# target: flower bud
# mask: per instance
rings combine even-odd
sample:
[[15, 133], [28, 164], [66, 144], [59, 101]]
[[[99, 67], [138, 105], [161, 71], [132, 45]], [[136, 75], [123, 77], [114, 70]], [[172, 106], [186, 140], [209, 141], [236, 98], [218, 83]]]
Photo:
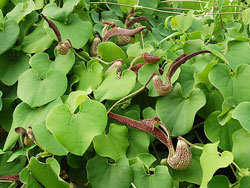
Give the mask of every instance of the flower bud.
[[94, 57], [98, 56], [97, 48], [100, 43], [101, 43], [101, 39], [100, 39], [99, 35], [96, 34], [91, 46], [90, 50], [90, 54], [93, 58]]
[[130, 36], [118, 36], [117, 41], [117, 45], [121, 46], [126, 45], [130, 42]]
[[159, 76], [157, 75], [156, 74], [153, 78], [153, 84], [156, 91], [160, 96], [164, 96], [168, 94], [170, 91], [171, 93], [171, 91], [173, 87], [170, 81], [168, 81], [165, 85]]
[[117, 69], [117, 73], [121, 72], [122, 64], [122, 60], [121, 62], [120, 60], [115, 62], [106, 70], [105, 74], [106, 74], [112, 70], [115, 69]]
[[64, 55], [66, 55], [68, 51], [70, 45], [68, 40], [66, 40], [63, 44], [59, 43], [56, 48], [59, 54]]
[[172, 157], [170, 154], [167, 160], [168, 165], [169, 163], [169, 166], [176, 170], [183, 170], [185, 169], [191, 164], [192, 160], [192, 154], [189, 147], [183, 140], [179, 139], [177, 143], [176, 151], [174, 155]]

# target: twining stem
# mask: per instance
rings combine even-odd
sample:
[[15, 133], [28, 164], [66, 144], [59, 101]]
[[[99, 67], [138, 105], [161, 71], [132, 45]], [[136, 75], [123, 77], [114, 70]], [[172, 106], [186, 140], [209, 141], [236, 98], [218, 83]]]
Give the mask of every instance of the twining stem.
[[110, 113], [113, 108], [115, 107], [121, 102], [137, 94], [146, 88], [146, 87], [149, 83], [153, 77], [153, 76], [157, 74], [158, 73], [153, 73], [150, 77], [148, 81], [147, 80], [146, 84], [136, 91], [130, 94], [119, 100], [111, 106], [111, 108], [106, 112], [109, 113]]
[[123, 60], [122, 59], [118, 59], [111, 62], [106, 62], [103, 60], [99, 58], [93, 57], [91, 58], [95, 60], [96, 60], [104, 64], [109, 65], [110, 65], [118, 61], [123, 62]]
[[87, 60], [75, 51], [75, 50], [70, 40], [71, 39], [66, 39], [69, 43], [73, 51], [78, 57], [86, 62], [87, 62]]
[[[138, 8], [150, 10], [157, 12], [167, 13], [172, 14], [184, 14], [180, 12], [168, 11], [161, 10], [148, 7], [146, 7], [138, 5], [130, 5], [118, 3], [110, 2], [88, 2], [91, 4], [105, 4], [121, 6], [125, 7]], [[215, 15], [232, 14], [242, 14], [242, 12], [221, 12], [219, 13], [206, 13], [205, 15]], [[185, 0], [168, 0], [170, 1], [164, 1], [167, 2], [182, 2]], [[195, 2], [199, 3], [199, 1], [189, 0], [186, 0], [184, 1], [191, 2]], [[204, 1], [200, 1], [202, 3], [209, 3], [205, 1]], [[205, 16], [203, 15], [205, 14], [202, 14], [198, 15], [195, 16]], [[161, 2], [163, 2], [162, 0]], [[184, 15], [186, 15], [185, 13]]]
[[13, 174], [15, 175], [7, 176], [0, 177], [0, 182], [7, 182], [20, 181], [20, 179], [19, 174]]

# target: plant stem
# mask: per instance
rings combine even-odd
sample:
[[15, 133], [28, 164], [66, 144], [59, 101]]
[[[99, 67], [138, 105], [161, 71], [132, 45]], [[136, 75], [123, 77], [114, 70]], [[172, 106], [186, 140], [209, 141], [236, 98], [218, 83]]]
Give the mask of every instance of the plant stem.
[[114, 5], [126, 7], [137, 8], [145, 9], [154, 11], [159, 12], [173, 14], [181, 14], [180, 12], [166, 11], [161, 10], [148, 7], [141, 6], [137, 5], [130, 5], [118, 3], [110, 2], [88, 2], [91, 4], [105, 4]]
[[197, 124], [194, 126], [193, 126], [192, 130], [196, 129], [205, 123], [203, 122], [205, 121], [201, 122]]
[[87, 62], [87, 60], [76, 52], [70, 40], [71, 39], [65, 39], [68, 40], [73, 51], [78, 57], [86, 62]]
[[192, 147], [200, 150], [203, 150], [203, 147], [198, 146], [190, 142], [184, 138], [180, 136], [178, 138], [182, 140]]
[[155, 73], [153, 73], [150, 77], [148, 81], [147, 80], [146, 84], [136, 91], [130, 94], [119, 100], [115, 103], [111, 107], [107, 112], [107, 113], [111, 112], [111, 110], [121, 102], [124, 100], [126, 100], [126, 99], [131, 97], [137, 94], [146, 88], [146, 87], [149, 83], [153, 77], [153, 76], [157, 74]]
[[7, 176], [0, 177], [0, 182], [7, 182], [20, 181], [19, 174], [13, 174], [15, 175]]

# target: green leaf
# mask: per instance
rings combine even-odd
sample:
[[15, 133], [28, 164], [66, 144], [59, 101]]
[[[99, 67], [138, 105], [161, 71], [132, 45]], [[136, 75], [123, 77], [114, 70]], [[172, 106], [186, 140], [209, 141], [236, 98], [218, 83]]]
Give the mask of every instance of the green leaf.
[[102, 73], [103, 67], [97, 62], [88, 62], [87, 67], [86, 69], [84, 62], [83, 64], [83, 62], [76, 66], [75, 66], [73, 70], [74, 74], [78, 76], [79, 77], [79, 81], [77, 85], [77, 90], [81, 90], [85, 91], [89, 88], [92, 90], [96, 89], [102, 81], [103, 77], [103, 71]]
[[240, 129], [241, 127], [239, 123], [236, 120], [232, 119], [224, 125], [223, 126], [219, 124], [217, 117], [220, 113], [219, 111], [214, 111], [216, 112], [211, 113], [205, 121], [204, 126], [204, 130], [207, 137], [211, 142], [215, 142], [219, 141], [219, 146], [221, 149], [231, 151], [232, 149], [233, 144], [232, 137], [233, 133]]
[[46, 151], [54, 155], [60, 156], [67, 155], [68, 151], [68, 150], [64, 148], [61, 144], [59, 144], [52, 134], [46, 127], [45, 122], [42, 123], [36, 124], [35, 123], [32, 127], [33, 132], [37, 142], [38, 146], [45, 151]]
[[37, 53], [30, 58], [30, 62], [29, 62], [33, 70], [35, 70], [40, 78], [44, 79], [49, 70], [56, 70], [64, 74], [65, 76], [70, 71], [73, 66], [75, 62], [75, 57], [73, 52], [70, 49], [66, 55], [57, 54], [54, 61], [52, 61], [49, 59], [49, 55], [46, 53]]
[[233, 118], [238, 120], [244, 129], [250, 133], [250, 121], [249, 117], [250, 109], [250, 102], [243, 102], [239, 104], [234, 110], [232, 116]]
[[203, 175], [202, 182], [200, 187], [202, 188], [206, 188], [208, 183], [212, 179], [213, 175], [218, 169], [227, 167], [227, 166], [233, 162], [233, 158], [234, 158], [233, 154], [231, 152], [227, 151], [222, 152], [221, 156], [218, 155], [217, 147], [218, 145], [218, 141], [217, 143], [211, 144], [206, 144], [203, 148], [203, 150], [202, 154], [200, 158], [201, 168], [202, 166]]
[[94, 147], [97, 154], [103, 157], [109, 157], [115, 160], [116, 160], [120, 157], [126, 157], [126, 155], [127, 149], [129, 145], [128, 138], [128, 129], [124, 126], [116, 124], [112, 123], [114, 124], [110, 124], [109, 131], [110, 132], [106, 135], [100, 135], [95, 137], [93, 141]]
[[[4, 130], [8, 131], [9, 132], [12, 122], [14, 109], [15, 109], [14, 100], [13, 100], [9, 98], [5, 98], [1, 99], [1, 97], [0, 98], [0, 103], [1, 105], [1, 101], [2, 99], [2, 111], [0, 108], [0, 124]], [[1, 91], [0, 92], [0, 96], [1, 96]]]
[[0, 89], [0, 112], [2, 109], [2, 98], [1, 98], [3, 93], [2, 92]]
[[94, 137], [101, 134], [104, 130], [106, 126], [107, 120], [107, 115], [105, 107], [99, 102], [87, 99], [80, 104], [79, 108], [79, 112], [72, 114], [69, 109], [68, 105], [64, 104], [59, 105], [53, 108], [47, 117], [46, 126], [52, 133], [55, 137], [58, 142], [72, 153], [76, 155], [82, 155], [87, 149], [91, 143]]
[[175, 170], [171, 168], [172, 173], [170, 174], [173, 174], [173, 178], [176, 179], [181, 182], [185, 181], [188, 182], [200, 185], [202, 180], [202, 169], [200, 163], [200, 157], [202, 153], [202, 151], [191, 147], [190, 149], [192, 153], [192, 163], [186, 169], [182, 170]]
[[183, 96], [188, 97], [188, 96], [190, 92], [194, 87], [195, 80], [194, 79], [195, 69], [196, 68], [192, 65], [185, 64], [180, 67], [180, 70], [181, 68], [180, 72], [177, 82], [180, 83], [182, 90], [182, 92]]
[[[130, 6], [138, 5], [139, 1], [140, 0], [117, 0], [117, 4], [118, 3], [126, 5], [132, 5]], [[130, 7], [122, 6], [120, 7], [123, 12], [127, 12], [132, 8]]]
[[184, 13], [180, 15], [176, 16], [171, 19], [171, 26], [172, 30], [177, 30], [181, 32], [185, 32], [188, 28], [190, 28], [193, 22], [193, 18], [192, 17], [194, 12], [193, 11], [189, 11], [185, 17]]
[[29, 0], [29, 1], [21, 3], [18, 3], [13, 10], [6, 15], [8, 19], [13, 20], [18, 23], [27, 15], [37, 8], [35, 7], [35, 3], [31, 0]]
[[[157, 8], [158, 5], [158, 1], [156, 0], [149, 1], [147, 0], [139, 0], [139, 5], [146, 7], [153, 8]], [[144, 9], [142, 9], [142, 14], [146, 16], [148, 15], [152, 15], [154, 12], [155, 11]]]
[[225, 56], [228, 61], [231, 68], [235, 71], [237, 71], [237, 66], [243, 64], [250, 64], [250, 62], [248, 60], [248, 54], [250, 53], [250, 49], [249, 44], [248, 42], [232, 41], [228, 43], [228, 50]]
[[60, 166], [56, 159], [52, 158], [48, 158], [46, 159], [46, 163], [42, 163], [38, 161], [35, 157], [32, 157], [28, 165], [28, 169], [30, 172], [32, 176], [37, 181], [45, 187], [48, 188], [54, 188], [58, 187], [63, 188], [68, 188], [69, 186], [69, 184], [61, 179], [59, 176], [60, 170]]
[[[38, 25], [36, 29], [30, 34], [25, 36], [23, 41], [21, 45], [23, 51], [27, 53], [35, 53], [42, 52], [50, 47], [53, 41], [53, 37], [50, 36], [43, 27], [43, 22], [45, 21], [41, 21]], [[40, 37], [37, 37], [38, 36]]]
[[63, 22], [67, 22], [69, 17], [73, 11], [74, 7], [78, 4], [80, 0], [64, 0], [63, 6], [61, 8], [56, 5], [56, 3], [50, 3], [46, 5], [43, 9], [42, 13], [46, 16], [47, 16], [55, 20]]
[[25, 149], [20, 148], [13, 152], [8, 159], [7, 162], [11, 162], [18, 158], [20, 156], [26, 156], [27, 158], [29, 151], [29, 150], [33, 149], [36, 145], [34, 144], [28, 147], [23, 148]]
[[99, 44], [97, 48], [98, 52], [98, 53], [103, 60], [109, 62], [114, 61], [118, 59], [123, 59], [123, 61], [125, 61], [127, 57], [124, 51], [118, 46], [112, 42], [103, 42]]
[[137, 188], [164, 188], [169, 187], [169, 188], [173, 186], [172, 178], [171, 177], [166, 166], [159, 165], [154, 169], [150, 169], [150, 171], [154, 174], [150, 174], [150, 173], [145, 171], [145, 169], [143, 165], [143, 163], [138, 163], [131, 166], [132, 170], [133, 170], [134, 176], [133, 182]]
[[108, 72], [104, 78], [103, 82], [100, 85], [94, 92], [94, 95], [97, 101], [102, 101], [106, 99], [113, 100], [117, 100], [122, 98], [129, 94], [130, 91], [134, 88], [136, 80], [136, 75], [133, 71], [129, 70], [124, 70], [122, 73], [120, 78], [117, 76], [116, 69], [111, 70], [113, 71]]
[[15, 21], [11, 20], [8, 20], [4, 22], [4, 30], [0, 31], [0, 39], [1, 43], [0, 48], [0, 54], [4, 53], [6, 51], [12, 47], [15, 43], [18, 37], [19, 33], [20, 30], [18, 25]]
[[[79, 17], [75, 15], [71, 15], [67, 23], [54, 20], [52, 20], [54, 23], [58, 28], [61, 34], [62, 40], [63, 42], [67, 40], [65, 39], [70, 39], [71, 43], [72, 43], [73, 47], [78, 49], [83, 47], [87, 42], [92, 32], [92, 26], [90, 22], [88, 21], [82, 21]], [[51, 28], [50, 29], [47, 22], [43, 24], [45, 29], [55, 40], [56, 38], [55, 34]]]
[[34, 178], [30, 173], [28, 169], [29, 168], [24, 168], [20, 173], [20, 181], [28, 186], [26, 187], [29, 188], [42, 188], [42, 187]]
[[88, 94], [92, 93], [91, 92], [91, 90], [87, 91], [83, 91], [79, 90], [80, 91], [74, 91], [70, 93], [68, 97], [66, 102], [64, 103], [68, 105], [71, 112], [72, 113], [74, 113], [79, 105], [84, 101], [84, 100], [89, 99]]
[[188, 98], [184, 98], [182, 94], [180, 85], [176, 84], [170, 94], [167, 94], [169, 95], [163, 97], [159, 97], [156, 104], [156, 110], [159, 117], [164, 124], [168, 125], [172, 135], [175, 136], [183, 135], [187, 133], [191, 130], [196, 112], [203, 106], [205, 105], [206, 101], [205, 95], [203, 93], [200, 89], [196, 88], [191, 90]]
[[250, 185], [250, 176], [245, 176], [241, 178], [240, 181], [240, 188], [248, 188]]
[[228, 188], [230, 187], [230, 183], [227, 177], [223, 175], [217, 175], [213, 177], [210, 182], [208, 186], [208, 188], [213, 188], [217, 187], [224, 188]]
[[102, 158], [102, 157], [97, 156], [87, 161], [89, 162], [87, 164], [87, 169], [88, 179], [93, 188], [111, 188], [109, 187], [115, 188], [126, 188], [130, 187], [132, 180], [133, 175], [129, 165], [128, 159], [123, 157], [118, 159], [114, 164], [110, 164], [106, 158]]
[[209, 75], [209, 79], [214, 86], [218, 89], [219, 89], [222, 94], [224, 98], [231, 97], [233, 97], [236, 103], [238, 104], [241, 102], [250, 100], [250, 95], [249, 91], [250, 89], [250, 85], [248, 84], [250, 71], [250, 65], [240, 65], [236, 68], [235, 72], [230, 72], [230, 68], [226, 65], [222, 64], [218, 64], [214, 66]]
[[245, 9], [242, 13], [242, 20], [245, 25], [250, 24], [250, 8]]
[[18, 140], [19, 136], [15, 131], [15, 128], [18, 127], [22, 127], [25, 129], [27, 129], [29, 125], [34, 126], [37, 124], [45, 122], [45, 119], [50, 110], [56, 105], [61, 103], [61, 101], [62, 100], [58, 99], [44, 106], [36, 108], [31, 108], [30, 106], [25, 103], [21, 103], [16, 107], [14, 112], [13, 115], [13, 120], [12, 124], [11, 129], [9, 132], [7, 139], [4, 146], [4, 150], [10, 149], [15, 143]]
[[29, 58], [26, 54], [22, 53], [21, 53], [16, 56], [15, 57], [12, 51], [9, 51], [1, 55], [0, 56], [0, 80], [6, 85], [10, 86], [16, 83], [16, 82], [21, 74], [29, 68]]
[[142, 54], [147, 52], [148, 53], [152, 52], [153, 50], [154, 52], [154, 49], [152, 45], [150, 44], [145, 44], [144, 48], [142, 48], [140, 42], [135, 42], [137, 43], [131, 44], [129, 45], [126, 52], [128, 53], [126, 54], [130, 57], [136, 57]]
[[25, 156], [21, 156], [17, 159], [11, 162], [7, 162], [7, 161], [12, 154], [11, 150], [6, 152], [0, 155], [0, 164], [1, 168], [0, 173], [0, 177], [3, 176], [10, 176], [14, 174], [18, 174], [24, 167], [26, 162], [26, 158]]
[[189, 54], [191, 54], [192, 53], [203, 49], [204, 43], [201, 39], [197, 39], [193, 40], [190, 40], [186, 41], [183, 48], [184, 52], [184, 53]]
[[26, 71], [19, 77], [17, 90], [17, 94], [19, 98], [28, 104], [32, 107], [36, 107], [41, 106], [50, 102], [63, 95], [67, 88], [67, 80], [66, 76], [62, 73], [56, 70], [52, 70], [47, 72], [46, 77], [44, 78], [39, 77], [35, 71], [31, 69], [30, 69]]
[[241, 129], [237, 131], [233, 134], [232, 141], [233, 139], [233, 145], [232, 152], [234, 156], [236, 164], [240, 167], [243, 168], [250, 168], [250, 160], [249, 162], [250, 155], [249, 150], [250, 152], [250, 144], [249, 146], [250, 138], [250, 133], [243, 129]]
[[232, 114], [234, 110], [237, 105], [234, 99], [235, 98], [229, 97], [225, 99], [222, 105], [222, 112], [218, 115], [217, 119], [218, 117], [218, 122], [222, 125], [224, 125], [231, 120], [232, 116]]

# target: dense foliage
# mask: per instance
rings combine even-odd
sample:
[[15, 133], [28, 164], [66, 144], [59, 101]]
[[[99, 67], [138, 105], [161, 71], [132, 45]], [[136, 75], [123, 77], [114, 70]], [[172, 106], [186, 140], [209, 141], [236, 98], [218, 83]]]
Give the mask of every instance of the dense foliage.
[[[56, 188], [79, 187], [108, 188], [169, 188], [173, 187], [250, 188], [250, 84], [250, 52], [249, 39], [250, 10], [248, 6], [249, 0], [243, 2], [235, 0], [192, 0], [188, 1], [134, 0], [116, 0], [95, 2], [87, 0], [0, 0], [0, 187]], [[182, 161], [186, 160], [188, 168], [171, 163], [171, 152]], [[186, 144], [190, 145], [192, 157]], [[178, 147], [175, 154], [173, 145]]]

